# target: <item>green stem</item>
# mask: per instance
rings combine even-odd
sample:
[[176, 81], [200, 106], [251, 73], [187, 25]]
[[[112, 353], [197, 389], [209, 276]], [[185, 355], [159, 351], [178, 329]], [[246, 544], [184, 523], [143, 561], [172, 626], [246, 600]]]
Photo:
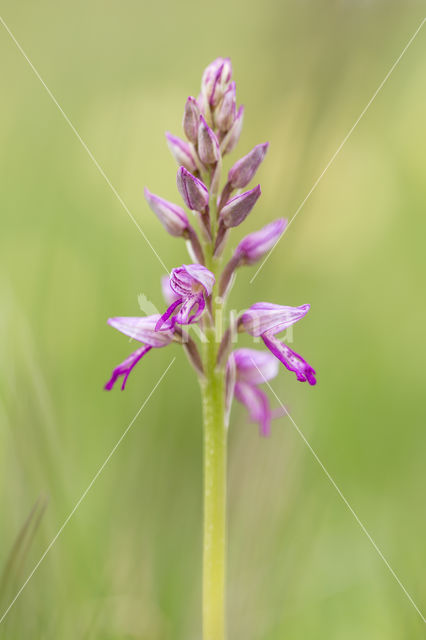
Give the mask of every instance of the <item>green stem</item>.
[[225, 378], [224, 371], [215, 367], [218, 347], [215, 328], [207, 328], [206, 333], [207, 340], [204, 353], [205, 379], [202, 384], [204, 430], [204, 530], [203, 553], [203, 640], [225, 640], [225, 571], [226, 549], [226, 477], [227, 437], [224, 419]]

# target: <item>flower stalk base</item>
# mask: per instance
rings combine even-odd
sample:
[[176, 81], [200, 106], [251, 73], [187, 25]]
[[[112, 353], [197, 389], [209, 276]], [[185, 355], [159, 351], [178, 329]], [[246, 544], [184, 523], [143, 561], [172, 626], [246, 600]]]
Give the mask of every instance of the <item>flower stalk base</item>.
[[217, 346], [215, 329], [207, 329], [206, 333], [207, 341], [205, 345], [205, 378], [202, 383], [204, 458], [204, 528], [203, 553], [203, 640], [225, 640], [225, 577], [226, 555], [226, 476], [227, 454], [227, 432], [224, 421], [225, 409], [225, 370], [216, 368]]

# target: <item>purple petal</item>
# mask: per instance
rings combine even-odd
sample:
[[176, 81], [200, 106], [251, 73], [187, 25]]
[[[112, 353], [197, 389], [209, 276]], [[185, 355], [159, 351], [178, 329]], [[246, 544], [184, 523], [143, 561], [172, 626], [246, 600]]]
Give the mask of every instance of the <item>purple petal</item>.
[[258, 422], [260, 434], [266, 437], [270, 435], [271, 416], [271, 412], [268, 399], [265, 393], [256, 386], [243, 382], [237, 381], [234, 392], [237, 399], [238, 400], [245, 405], [249, 412], [252, 421]]
[[[159, 317], [156, 323], [155, 327], [155, 331], [158, 332], [167, 331], [167, 326], [165, 330], [162, 330], [163, 325], [167, 322], [174, 312], [178, 306], [182, 305], [184, 299], [178, 298], [173, 302], [172, 302], [164, 314]], [[172, 321], [172, 326], [174, 326], [174, 322]]]
[[236, 162], [230, 170], [228, 174], [228, 181], [233, 188], [243, 188], [247, 186], [252, 179], [263, 160], [269, 147], [269, 143], [264, 143], [255, 146], [248, 154]]
[[215, 278], [212, 272], [202, 265], [198, 264], [192, 264], [188, 265], [181, 265], [186, 268], [188, 274], [195, 280], [203, 286], [207, 295], [211, 295], [213, 287], [215, 282]]
[[243, 222], [253, 208], [261, 194], [261, 189], [259, 184], [253, 189], [231, 198], [223, 207], [220, 214], [221, 219], [226, 227], [228, 228], [237, 226]]
[[261, 384], [275, 377], [278, 373], [278, 363], [275, 357], [270, 353], [266, 351], [262, 351], [246, 348], [236, 349], [232, 354], [234, 358], [237, 371], [237, 380], [246, 382], [252, 384]]
[[145, 187], [144, 193], [147, 201], [151, 209], [155, 214], [168, 232], [173, 236], [179, 237], [183, 235], [188, 228], [189, 224], [185, 211], [180, 207], [152, 193]]
[[151, 347], [160, 348], [165, 346], [173, 341], [173, 336], [172, 325], [170, 322], [162, 333], [157, 333], [155, 327], [160, 317], [159, 313], [154, 315], [145, 317], [116, 317], [108, 319], [108, 324], [122, 333], [136, 340], [144, 343]]
[[120, 376], [124, 376], [122, 384], [121, 389], [124, 390], [128, 377], [130, 373], [133, 368], [146, 353], [151, 350], [152, 346], [144, 346], [139, 349], [126, 358], [124, 361], [113, 370], [112, 375], [110, 379], [106, 384], [104, 388], [107, 390], [111, 390], [117, 380]]
[[316, 385], [315, 371], [301, 356], [293, 351], [286, 345], [273, 335], [269, 334], [262, 335], [262, 337], [265, 344], [270, 351], [285, 365], [288, 370], [295, 372], [298, 381], [308, 381], [310, 385]]
[[205, 308], [205, 301], [203, 295], [195, 295], [193, 296], [189, 296], [184, 302], [176, 317], [177, 324], [185, 325], [190, 324], [194, 322], [200, 317], [203, 312]]
[[215, 280], [214, 276], [205, 266], [198, 264], [191, 264], [189, 265], [183, 265], [172, 270], [170, 284], [174, 292], [180, 296], [185, 296], [192, 295], [199, 292], [200, 286], [203, 287], [207, 295], [211, 295]]
[[307, 314], [310, 308], [310, 304], [305, 304], [298, 307], [284, 306], [268, 303], [261, 302], [253, 305], [240, 317], [239, 322], [250, 335], [257, 337], [263, 335], [266, 331], [274, 335], [283, 331], [298, 321]]
[[202, 181], [194, 176], [182, 166], [179, 169], [177, 175], [177, 187], [186, 205], [189, 209], [201, 212], [205, 211], [209, 201], [209, 191]]
[[188, 170], [192, 172], [196, 171], [196, 165], [193, 154], [192, 150], [189, 144], [183, 140], [175, 136], [168, 132], [165, 133], [168, 146], [178, 165], [182, 165]]
[[283, 232], [287, 224], [287, 220], [280, 218], [267, 225], [260, 230], [250, 234], [241, 241], [237, 247], [235, 254], [239, 256], [245, 264], [249, 265], [253, 264], [269, 251], [276, 243]]

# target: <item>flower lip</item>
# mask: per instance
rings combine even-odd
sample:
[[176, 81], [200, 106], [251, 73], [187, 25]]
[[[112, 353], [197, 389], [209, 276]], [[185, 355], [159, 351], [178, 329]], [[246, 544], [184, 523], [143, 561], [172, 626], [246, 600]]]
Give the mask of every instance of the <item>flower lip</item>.
[[258, 423], [260, 434], [267, 437], [270, 433], [270, 426], [273, 415], [266, 394], [257, 386], [278, 375], [278, 361], [271, 353], [251, 349], [241, 348], [231, 353], [226, 367], [226, 398], [227, 410], [229, 414], [233, 394], [239, 402], [246, 406], [252, 421]]
[[260, 384], [273, 378], [278, 374], [279, 366], [278, 361], [275, 356], [268, 352], [247, 348], [239, 348], [232, 353], [235, 360], [236, 370], [236, 379], [242, 381], [253, 384]]
[[239, 319], [238, 324], [243, 327], [245, 331], [255, 337], [261, 336], [267, 332], [272, 335], [280, 333], [298, 321], [307, 314], [310, 308], [310, 304], [306, 304], [296, 307], [284, 306], [263, 302], [253, 304]]
[[262, 336], [263, 341], [272, 354], [282, 362], [289, 371], [293, 371], [296, 375], [298, 381], [303, 382], [307, 381], [312, 386], [316, 385], [315, 371], [304, 359], [304, 358], [295, 352], [273, 335], [267, 333]]

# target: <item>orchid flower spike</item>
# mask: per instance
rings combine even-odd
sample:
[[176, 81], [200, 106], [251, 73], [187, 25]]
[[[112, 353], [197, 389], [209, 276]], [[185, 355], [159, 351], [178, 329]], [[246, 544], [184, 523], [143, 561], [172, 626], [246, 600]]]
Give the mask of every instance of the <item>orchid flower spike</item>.
[[111, 390], [118, 378], [123, 377], [121, 389], [124, 390], [129, 374], [142, 357], [148, 353], [153, 348], [160, 348], [169, 345], [174, 339], [173, 322], [168, 322], [161, 333], [157, 332], [155, 328], [161, 315], [157, 314], [152, 316], [142, 317], [116, 317], [108, 319], [108, 324], [129, 337], [139, 342], [143, 343], [143, 346], [135, 351], [113, 370], [110, 380], [105, 385], [105, 390]]
[[[228, 418], [234, 397], [247, 408], [251, 420], [258, 423], [261, 436], [268, 436], [277, 411], [271, 408], [262, 384], [277, 375], [280, 362], [300, 380], [316, 385], [315, 370], [277, 335], [304, 317], [310, 309], [310, 304], [294, 307], [262, 302], [254, 304], [237, 318], [226, 313], [225, 298], [229, 291], [238, 267], [255, 263], [274, 247], [287, 225], [287, 221], [281, 218], [242, 238], [224, 268], [219, 258], [235, 228], [245, 221], [261, 195], [260, 185], [249, 187], [267, 153], [268, 142], [257, 144], [249, 153], [234, 162], [227, 175], [223, 175], [223, 157], [234, 150], [242, 132], [245, 107], [236, 103], [237, 93], [230, 60], [221, 56], [209, 64], [203, 73], [200, 93], [197, 98], [190, 96], [184, 105], [182, 127], [185, 140], [166, 132], [167, 144], [178, 165], [177, 186], [186, 208], [195, 213], [190, 222], [183, 208], [156, 195], [145, 189], [145, 196], [150, 207], [169, 234], [185, 240], [193, 263], [175, 267], [169, 276], [161, 280], [167, 308], [164, 313], [141, 318], [131, 317], [112, 318], [108, 321], [111, 326], [140, 343], [139, 348], [114, 369], [105, 387], [109, 391], [120, 378], [123, 390], [133, 368], [150, 350], [176, 343], [184, 350], [201, 383], [203, 414], [204, 527], [203, 564], [203, 637], [219, 639], [226, 637], [223, 602], [227, 601], [224, 594], [226, 509], [226, 459]], [[245, 348], [232, 349], [237, 330], [262, 339], [266, 349], [261, 351]], [[199, 351], [200, 341], [206, 344]]]
[[[187, 325], [192, 323], [199, 319], [205, 308], [206, 304], [206, 299], [211, 295], [215, 279], [214, 275], [205, 267], [199, 264], [192, 264], [190, 265], [183, 265], [172, 270], [170, 278], [170, 287], [176, 293], [177, 297], [170, 305], [164, 314], [158, 320], [154, 330], [159, 332], [168, 329], [167, 321], [171, 319], [173, 324]], [[166, 328], [163, 328], [166, 323]]]
[[309, 303], [298, 307], [282, 306], [270, 303], [261, 302], [253, 305], [239, 318], [238, 323], [239, 330], [245, 331], [251, 335], [256, 337], [260, 336], [266, 346], [276, 358], [282, 362], [288, 370], [293, 371], [299, 381], [308, 381], [310, 385], [316, 385], [315, 371], [305, 360], [276, 337], [276, 334], [280, 333], [298, 321], [307, 314], [310, 308]]
[[275, 377], [278, 373], [278, 361], [268, 352], [244, 348], [235, 350], [231, 353], [227, 364], [227, 388], [226, 393], [227, 411], [233, 396], [247, 408], [252, 421], [259, 423], [259, 431], [262, 436], [270, 436], [271, 419], [274, 415], [271, 410], [268, 398], [264, 391], [259, 389], [259, 385]]

